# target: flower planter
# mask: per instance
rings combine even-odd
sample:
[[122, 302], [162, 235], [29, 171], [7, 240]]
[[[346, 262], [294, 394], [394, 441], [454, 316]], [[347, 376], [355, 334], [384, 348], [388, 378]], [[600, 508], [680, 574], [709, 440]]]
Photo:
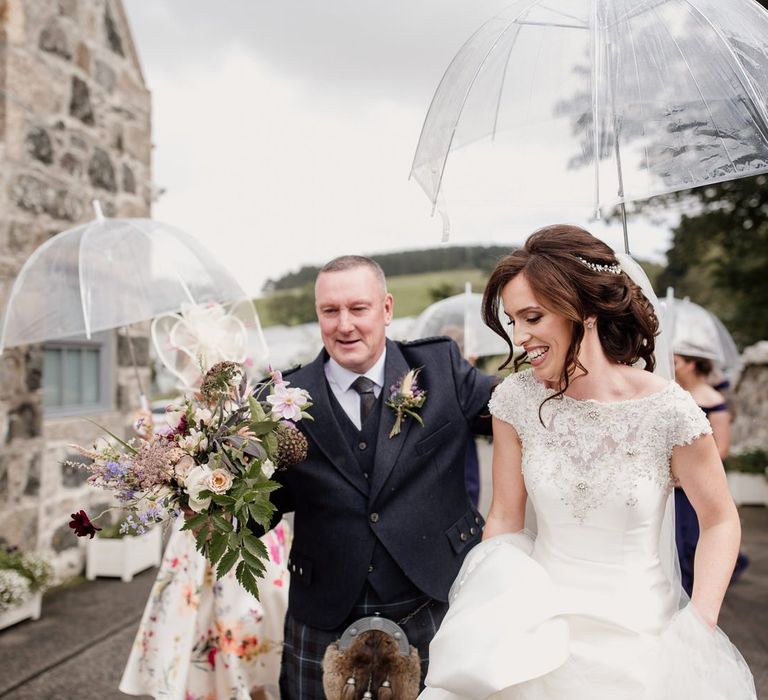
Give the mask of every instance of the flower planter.
[[4, 629], [21, 621], [30, 618], [34, 620], [39, 619], [41, 614], [42, 596], [42, 592], [34, 592], [30, 598], [20, 605], [14, 607], [0, 613], [0, 629]]
[[749, 473], [734, 471], [727, 471], [727, 479], [730, 492], [737, 506], [746, 505], [759, 505], [768, 506], [768, 477], [764, 474]]
[[86, 579], [93, 580], [98, 576], [111, 577], [120, 577], [123, 581], [130, 582], [135, 574], [153, 566], [159, 566], [162, 556], [162, 535], [160, 527], [153, 527], [146, 534], [134, 536], [125, 536], [121, 538], [102, 538], [96, 537], [87, 541]]

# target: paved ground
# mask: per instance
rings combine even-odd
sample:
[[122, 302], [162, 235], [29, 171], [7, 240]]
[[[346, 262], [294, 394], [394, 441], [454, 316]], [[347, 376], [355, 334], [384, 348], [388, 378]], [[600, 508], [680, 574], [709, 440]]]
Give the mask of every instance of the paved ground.
[[[156, 573], [151, 570], [139, 575], [129, 584], [115, 579], [101, 579], [54, 591], [45, 597], [41, 620], [24, 622], [0, 632], [0, 699], [8, 700], [127, 700], [117, 687], [147, 597]], [[741, 650], [753, 670], [758, 688], [758, 696], [768, 700], [768, 552], [768, 509], [755, 507], [741, 509], [744, 531], [744, 549], [753, 561], [742, 580], [729, 590], [721, 619], [721, 626]]]
[[0, 698], [11, 700], [124, 700], [129, 697], [116, 690], [147, 598], [157, 571], [153, 569], [136, 576], [130, 584], [114, 579], [98, 579], [51, 592], [43, 600], [43, 615], [39, 620], [23, 622], [0, 632]]

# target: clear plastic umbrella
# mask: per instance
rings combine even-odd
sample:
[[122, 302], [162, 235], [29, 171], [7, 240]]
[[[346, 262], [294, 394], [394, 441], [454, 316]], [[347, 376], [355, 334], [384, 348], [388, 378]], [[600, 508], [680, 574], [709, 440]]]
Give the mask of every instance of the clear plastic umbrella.
[[736, 344], [728, 331], [718, 317], [703, 307], [692, 302], [688, 298], [680, 299], [667, 297], [667, 302], [672, 329], [673, 351], [677, 354], [708, 359], [713, 361], [727, 378], [732, 380], [738, 371], [741, 360]]
[[443, 190], [451, 200], [508, 210], [511, 205], [569, 205], [599, 217], [602, 210], [626, 202], [768, 171], [768, 13], [753, 0], [519, 0], [480, 28], [462, 47], [446, 71], [429, 107], [413, 162], [412, 176], [444, 215]]
[[233, 278], [195, 238], [175, 228], [147, 219], [114, 219], [98, 217], [93, 221], [55, 235], [33, 253], [20, 270], [11, 289], [6, 306], [0, 338], [0, 352], [7, 347], [79, 335], [89, 337], [96, 332], [128, 325], [178, 310], [183, 303], [194, 304], [242, 299], [246, 294]]
[[479, 357], [495, 355], [505, 355], [509, 352], [506, 343], [483, 323], [481, 310], [482, 294], [472, 293], [468, 284], [468, 289], [465, 293], [449, 297], [434, 303], [425, 309], [416, 320], [410, 335], [414, 338], [421, 338], [446, 335], [457, 341], [465, 357]]

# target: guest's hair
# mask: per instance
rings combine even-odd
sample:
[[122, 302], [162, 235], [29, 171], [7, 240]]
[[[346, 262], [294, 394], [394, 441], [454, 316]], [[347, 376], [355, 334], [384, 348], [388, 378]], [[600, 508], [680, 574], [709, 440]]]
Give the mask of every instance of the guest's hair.
[[680, 355], [685, 362], [694, 362], [694, 371], [696, 375], [706, 377], [713, 371], [713, 362], [706, 358], [687, 355]]
[[384, 272], [379, 263], [369, 257], [356, 255], [343, 255], [335, 258], [323, 265], [318, 274], [318, 278], [323, 273], [339, 272], [361, 267], [367, 267], [373, 271], [380, 285], [383, 294], [386, 295], [387, 291], [386, 278]]
[[[510, 353], [500, 368], [506, 367], [514, 358], [513, 344], [499, 318], [500, 297], [505, 286], [520, 273], [524, 274], [539, 302], [549, 310], [571, 320], [571, 339], [566, 355], [559, 390], [552, 398], [565, 392], [575, 368], [587, 371], [579, 362], [578, 355], [584, 336], [584, 320], [595, 315], [601, 344], [606, 355], [614, 362], [630, 365], [642, 359], [648, 372], [654, 369], [654, 337], [658, 332], [659, 324], [652, 305], [638, 286], [623, 272], [617, 271], [618, 263], [611, 248], [588, 232], [576, 226], [560, 224], [545, 227], [532, 234], [521, 248], [502, 258], [493, 271], [486, 286], [482, 304], [483, 318], [486, 324], [507, 342]], [[516, 370], [527, 357], [524, 353], [514, 361]]]

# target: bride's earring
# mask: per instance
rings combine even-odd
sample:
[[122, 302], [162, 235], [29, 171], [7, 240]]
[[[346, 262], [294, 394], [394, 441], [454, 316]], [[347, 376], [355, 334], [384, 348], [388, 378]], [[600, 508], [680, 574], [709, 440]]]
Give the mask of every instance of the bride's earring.
[[590, 321], [588, 322], [587, 322], [586, 326], [588, 329], [592, 329], [594, 326], [594, 322]]

